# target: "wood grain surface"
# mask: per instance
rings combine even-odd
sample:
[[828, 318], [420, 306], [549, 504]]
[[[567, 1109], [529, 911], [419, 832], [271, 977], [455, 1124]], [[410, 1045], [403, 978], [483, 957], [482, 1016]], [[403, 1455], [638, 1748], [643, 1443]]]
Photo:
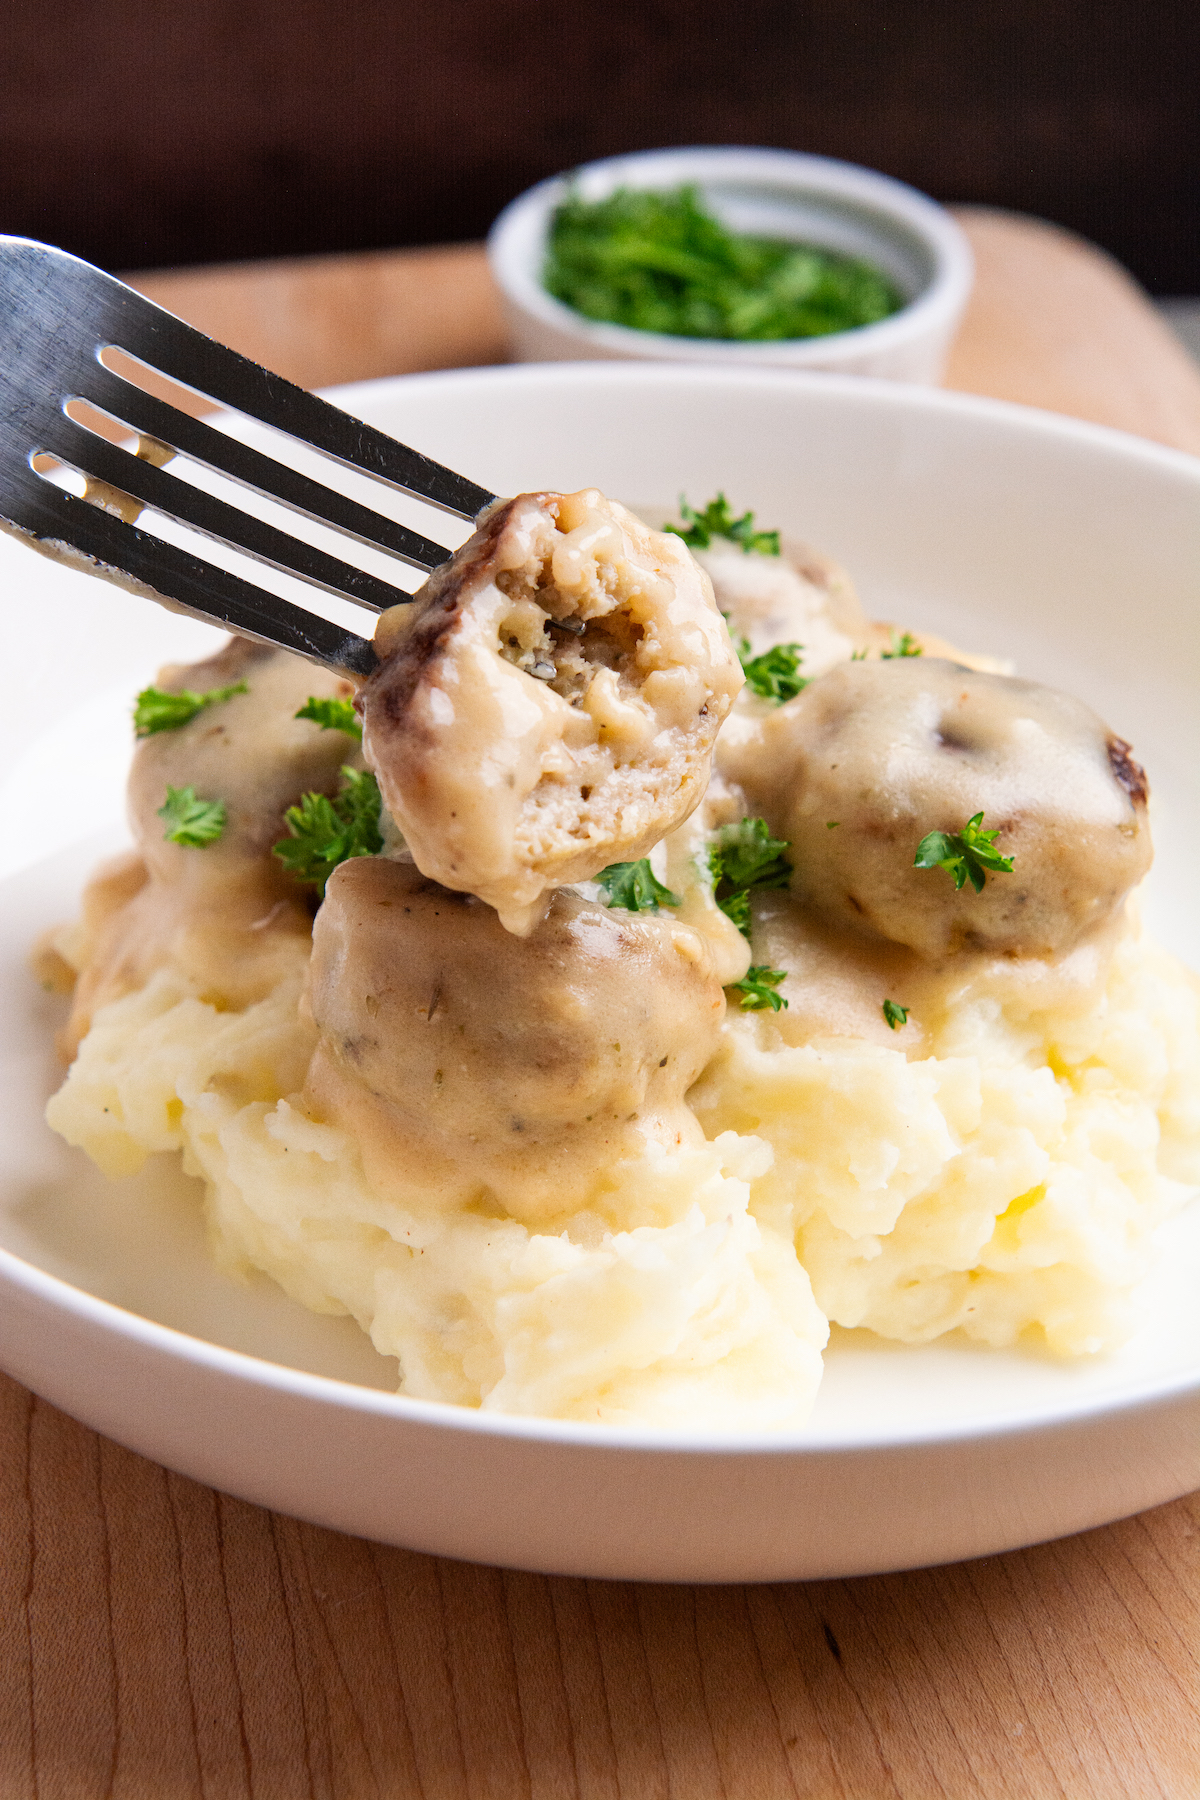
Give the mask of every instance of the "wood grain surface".
[[958, 214], [970, 237], [976, 260], [976, 287], [946, 375], [948, 387], [1034, 405], [1138, 433], [1192, 453], [1200, 453], [1200, 379], [1195, 362], [1131, 277], [1107, 255], [1054, 225], [985, 209], [963, 209]]
[[[122, 1450], [0, 1377], [0, 1800], [354, 1799], [489, 1800], [815, 1800], [1190, 1797], [1200, 1793], [1200, 1495], [1057, 1544], [937, 1570], [845, 1581], [737, 1588], [669, 1587], [545, 1578], [440, 1560], [347, 1538], [223, 1497]], [[1031, 221], [973, 212], [964, 216], [979, 258], [980, 285], [950, 370], [954, 386], [1045, 404], [1200, 451], [1200, 378], [1126, 276], [1087, 246]], [[309, 383], [495, 358], [500, 323], [478, 252], [472, 249], [154, 276], [145, 291], [250, 353]]]
[[[1137, 433], [1200, 454], [1200, 376], [1192, 359], [1128, 274], [1105, 253], [1051, 224], [989, 209], [970, 208], [957, 213], [973, 244], [977, 283], [948, 369], [947, 386], [1056, 410]], [[505, 360], [504, 327], [481, 245], [134, 274], [128, 278], [151, 298], [222, 341], [305, 386]]]
[[482, 245], [370, 253], [352, 257], [322, 257], [135, 275], [128, 278], [149, 297], [221, 341], [306, 387], [311, 387], [438, 368], [482, 365], [506, 360], [506, 346], [498, 296], [490, 278]]

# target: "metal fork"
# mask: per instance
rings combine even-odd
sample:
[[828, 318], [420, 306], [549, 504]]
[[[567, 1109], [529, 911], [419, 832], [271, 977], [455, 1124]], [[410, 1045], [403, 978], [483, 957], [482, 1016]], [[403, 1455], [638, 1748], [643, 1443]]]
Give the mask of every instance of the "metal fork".
[[[0, 521], [44, 549], [194, 616], [348, 674], [367, 675], [377, 663], [371, 642], [141, 529], [130, 520], [145, 506], [259, 561], [377, 612], [412, 597], [406, 592], [200, 489], [161, 466], [174, 451], [252, 491], [424, 572], [449, 559], [451, 551], [150, 394], [99, 360], [114, 349], [190, 391], [270, 427], [340, 463], [462, 519], [472, 519], [495, 495], [207, 337], [111, 276], [60, 250], [26, 239], [0, 236]], [[97, 435], [64, 410], [80, 400], [137, 436], [129, 448]], [[85, 478], [93, 498], [68, 493], [34, 468], [40, 458], [50, 458]]]

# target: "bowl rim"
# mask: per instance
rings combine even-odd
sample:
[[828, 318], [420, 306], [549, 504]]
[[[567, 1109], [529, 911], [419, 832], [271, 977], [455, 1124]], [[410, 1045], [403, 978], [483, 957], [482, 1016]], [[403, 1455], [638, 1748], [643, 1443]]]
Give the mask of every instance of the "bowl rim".
[[[527, 1444], [659, 1457], [787, 1457], [805, 1460], [1006, 1440], [1131, 1414], [1149, 1407], [1167, 1405], [1200, 1391], [1200, 1367], [1132, 1377], [1114, 1388], [1014, 1409], [976, 1422], [961, 1418], [899, 1423], [854, 1440], [809, 1430], [740, 1434], [611, 1425], [493, 1412], [411, 1397], [307, 1371], [198, 1337], [106, 1300], [0, 1246], [0, 1289], [72, 1317], [84, 1327], [121, 1337], [132, 1346], [239, 1382], [351, 1413], [393, 1420], [398, 1427], [439, 1427]], [[1108, 426], [996, 399], [855, 376], [775, 369], [698, 368], [642, 361], [506, 365], [382, 378], [323, 390], [343, 407], [376, 392], [470, 384], [504, 388], [532, 384], [613, 386], [659, 382], [700, 388], [755, 387], [775, 395], [786, 388], [828, 402], [957, 415], [1077, 445], [1188, 480], [1200, 501], [1200, 458]], [[29, 871], [20, 870], [6, 880], [19, 883]]]
[[978, 1422], [967, 1419], [905, 1423], [857, 1438], [799, 1430], [756, 1433], [676, 1431], [503, 1413], [414, 1397], [304, 1370], [222, 1345], [151, 1319], [95, 1295], [0, 1247], [0, 1291], [20, 1292], [91, 1329], [123, 1338], [130, 1346], [237, 1382], [245, 1388], [267, 1390], [341, 1411], [393, 1421], [397, 1426], [435, 1427], [529, 1444], [653, 1456], [798, 1458], [804, 1460], [910, 1449], [933, 1449], [1004, 1440], [1136, 1413], [1148, 1406], [1166, 1405], [1200, 1392], [1200, 1369], [1142, 1378], [1119, 1389], [999, 1414]]
[[[967, 236], [947, 209], [908, 183], [860, 165], [807, 152], [739, 146], [684, 146], [627, 153], [586, 163], [543, 180], [509, 202], [494, 221], [486, 241], [491, 272], [509, 303], [559, 332], [626, 358], [747, 363], [786, 360], [795, 366], [852, 349], [856, 354], [881, 353], [943, 326], [962, 311], [974, 281], [974, 259]], [[548, 217], [574, 180], [594, 183], [610, 191], [630, 177], [634, 186], [651, 187], [655, 170], [675, 171], [661, 179], [678, 183], [690, 168], [699, 181], [724, 172], [788, 192], [856, 203], [853, 210], [872, 212], [902, 227], [930, 256], [933, 272], [923, 289], [883, 321], [817, 336], [765, 341], [691, 338], [588, 319], [546, 291], [537, 273]]]

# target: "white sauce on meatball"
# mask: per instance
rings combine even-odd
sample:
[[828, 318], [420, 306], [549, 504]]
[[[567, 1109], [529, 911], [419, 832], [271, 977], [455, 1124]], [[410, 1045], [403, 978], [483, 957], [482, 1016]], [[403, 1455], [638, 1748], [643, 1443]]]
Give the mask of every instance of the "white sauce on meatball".
[[[790, 839], [795, 868], [792, 892], [807, 909], [852, 938], [888, 939], [935, 960], [962, 949], [1041, 958], [1065, 955], [1112, 917], [1151, 862], [1144, 775], [1125, 744], [1084, 704], [1045, 686], [924, 656], [842, 664], [762, 720], [722, 755], [722, 766], [777, 835]], [[979, 812], [1013, 871], [990, 875], [980, 893], [968, 883], [958, 891], [944, 870], [913, 867], [918, 846], [929, 831], [957, 834]]]
[[447, 887], [475, 894], [496, 908], [509, 931], [529, 932], [556, 887], [589, 879], [613, 862], [638, 860], [691, 812], [704, 796], [716, 734], [744, 680], [706, 576], [677, 537], [655, 532], [594, 489], [571, 495], [524, 495], [490, 508], [467, 544], [405, 605], [383, 615], [374, 640], [383, 664], [363, 688], [364, 748], [388, 806], [421, 870]]

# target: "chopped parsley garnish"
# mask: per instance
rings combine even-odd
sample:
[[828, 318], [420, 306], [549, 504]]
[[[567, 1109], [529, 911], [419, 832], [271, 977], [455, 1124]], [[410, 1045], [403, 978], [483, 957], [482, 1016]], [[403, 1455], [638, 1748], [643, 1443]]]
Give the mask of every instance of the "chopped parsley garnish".
[[542, 279], [548, 293], [587, 318], [675, 336], [746, 341], [776, 341], [824, 335], [875, 322], [897, 311], [904, 300], [879, 269], [859, 259], [805, 244], [736, 233], [707, 211], [693, 186], [666, 191], [620, 190], [593, 202], [571, 189], [553, 215]]
[[897, 633], [892, 631], [891, 648], [880, 653], [880, 660], [888, 660], [921, 656], [924, 652], [910, 632]]
[[719, 493], [698, 513], [690, 507], [685, 496], [680, 495], [679, 508], [683, 526], [665, 525], [665, 530], [679, 536], [693, 549], [709, 549], [715, 537], [737, 543], [744, 552], [770, 556], [780, 556], [780, 531], [754, 530], [754, 513], [750, 510], [735, 519], [723, 491]]
[[719, 907], [736, 926], [743, 936], [749, 941], [752, 934], [752, 921], [749, 890], [741, 890], [726, 895], [718, 901]]
[[788, 841], [772, 839], [764, 819], [746, 818], [738, 822], [720, 827], [714, 834], [709, 846], [708, 855], [716, 903], [748, 940], [751, 934], [751, 891], [785, 887], [790, 880], [791, 868], [783, 854], [789, 847]]
[[323, 898], [328, 878], [340, 863], [351, 858], [378, 854], [384, 846], [379, 826], [381, 797], [374, 773], [342, 767], [343, 786], [334, 797], [311, 792], [302, 796], [300, 803], [288, 808], [284, 816], [290, 835], [273, 845], [273, 852], [299, 880], [314, 885]]
[[227, 821], [227, 813], [224, 801], [199, 799], [193, 786], [178, 788], [167, 786], [165, 804], [157, 810], [166, 823], [164, 839], [188, 847], [203, 847], [220, 839]]
[[133, 714], [136, 737], [142, 738], [164, 730], [177, 729], [191, 722], [202, 710], [225, 701], [236, 695], [248, 692], [247, 684], [243, 681], [199, 693], [186, 689], [176, 693], [168, 693], [154, 686], [147, 687], [138, 694]]
[[775, 991], [786, 978], [788, 972], [763, 965], [753, 965], [739, 982], [730, 984], [732, 990], [741, 995], [740, 1005], [742, 1010], [764, 1010], [768, 1008], [775, 1012], [788, 1007], [787, 999]]
[[611, 905], [635, 912], [642, 911], [656, 912], [661, 905], [680, 906], [681, 900], [655, 877], [648, 858], [637, 861], [616, 863], [607, 867], [596, 876], [596, 880], [609, 895]]
[[339, 730], [361, 742], [362, 736], [362, 726], [350, 699], [336, 698], [323, 698], [310, 696], [305, 703], [293, 716], [297, 719], [305, 719], [316, 723], [324, 729]]
[[751, 644], [744, 638], [738, 638], [735, 646], [749, 687], [757, 695], [778, 704], [791, 700], [807, 685], [807, 679], [797, 674], [802, 658], [803, 646], [796, 643], [779, 644], [756, 657], [750, 656]]
[[909, 1008], [900, 1005], [890, 999], [885, 999], [882, 1004], [882, 1010], [885, 1021], [893, 1031], [907, 1023]]
[[1004, 856], [995, 849], [994, 842], [999, 829], [984, 832], [981, 828], [984, 813], [978, 812], [958, 835], [931, 830], [919, 843], [913, 866], [924, 869], [941, 868], [953, 877], [956, 891], [961, 890], [968, 878], [977, 894], [984, 888], [987, 872], [1012, 872], [1014, 859]]

